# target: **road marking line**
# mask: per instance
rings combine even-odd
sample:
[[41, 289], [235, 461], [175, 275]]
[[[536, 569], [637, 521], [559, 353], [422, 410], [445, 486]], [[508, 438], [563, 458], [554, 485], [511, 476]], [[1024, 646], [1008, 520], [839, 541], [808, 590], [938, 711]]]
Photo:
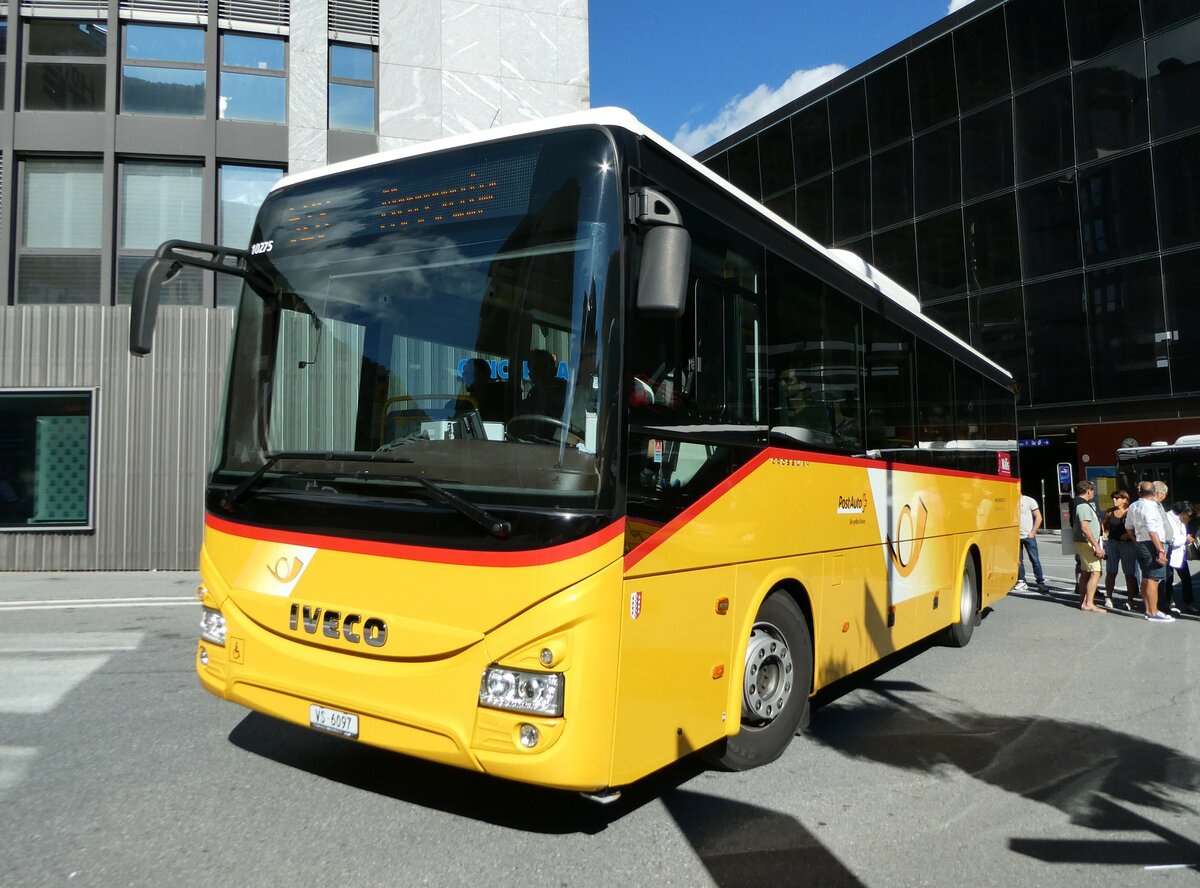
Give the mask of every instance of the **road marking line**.
[[0, 800], [3, 800], [6, 794], [20, 783], [29, 764], [37, 755], [38, 749], [33, 747], [0, 746]]
[[63, 657], [50, 659], [33, 657], [0, 657], [0, 665], [6, 681], [0, 688], [0, 713], [33, 715], [49, 713], [73, 690], [111, 659], [111, 653], [95, 656]]
[[0, 602], [0, 611], [13, 611], [138, 607], [149, 607], [194, 605], [198, 603], [194, 596], [179, 596], [175, 597], [98, 598], [86, 599], [55, 599]]
[[126, 631], [119, 632], [37, 633], [0, 633], [0, 654], [80, 653], [128, 652], [137, 649], [144, 637], [144, 632]]

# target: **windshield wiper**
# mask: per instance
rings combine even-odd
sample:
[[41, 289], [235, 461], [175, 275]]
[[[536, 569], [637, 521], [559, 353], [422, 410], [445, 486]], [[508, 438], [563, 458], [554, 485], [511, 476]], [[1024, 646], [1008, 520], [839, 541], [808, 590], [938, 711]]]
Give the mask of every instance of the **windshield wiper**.
[[511, 522], [498, 518], [422, 476], [417, 475], [414, 479], [432, 493], [436, 498], [452, 507], [484, 529], [490, 534], [499, 539], [507, 539], [511, 533]]
[[384, 454], [372, 454], [333, 452], [289, 451], [281, 451], [268, 456], [264, 464], [245, 478], [221, 500], [221, 507], [228, 511], [232, 511], [237, 502], [278, 462], [285, 459], [294, 459], [334, 461], [413, 463], [412, 459]]

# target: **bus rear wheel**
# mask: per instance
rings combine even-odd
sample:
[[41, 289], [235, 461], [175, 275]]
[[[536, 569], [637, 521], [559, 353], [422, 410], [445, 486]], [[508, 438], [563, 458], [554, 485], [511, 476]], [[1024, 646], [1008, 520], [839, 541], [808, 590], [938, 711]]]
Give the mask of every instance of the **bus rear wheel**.
[[729, 770], [740, 771], [766, 764], [779, 757], [800, 728], [807, 723], [813, 668], [813, 651], [811, 631], [798, 604], [785, 592], [775, 591], [765, 599], [757, 615], [745, 649], [745, 670], [742, 687], [741, 727], [739, 733], [710, 747], [708, 758], [713, 764]]
[[965, 647], [972, 637], [979, 607], [979, 585], [974, 560], [968, 556], [964, 569], [960, 587], [958, 620], [945, 629], [943, 638], [946, 644], [953, 647]]

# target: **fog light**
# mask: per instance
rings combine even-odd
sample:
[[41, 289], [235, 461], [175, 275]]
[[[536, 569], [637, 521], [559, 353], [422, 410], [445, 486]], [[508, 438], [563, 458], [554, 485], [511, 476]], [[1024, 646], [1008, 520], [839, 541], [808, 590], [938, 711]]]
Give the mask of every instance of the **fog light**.
[[563, 712], [563, 692], [564, 678], [561, 673], [532, 673], [492, 666], [483, 673], [479, 694], [479, 703], [483, 706], [511, 711], [530, 712], [553, 717], [561, 716]]
[[202, 601], [206, 595], [208, 590], [204, 584], [198, 585], [195, 593], [197, 600]]
[[203, 639], [218, 646], [224, 646], [226, 635], [226, 619], [220, 611], [205, 607], [202, 610], [200, 625], [200, 634]]
[[209, 662], [209, 656], [207, 650], [201, 646], [199, 653], [199, 660], [202, 665], [207, 666]]
[[519, 729], [521, 745], [527, 748], [533, 748], [538, 744], [540, 737], [537, 727], [529, 724], [522, 724]]
[[548, 667], [552, 665], [554, 661], [554, 652], [549, 648], [544, 648], [540, 653], [540, 661], [543, 665]]

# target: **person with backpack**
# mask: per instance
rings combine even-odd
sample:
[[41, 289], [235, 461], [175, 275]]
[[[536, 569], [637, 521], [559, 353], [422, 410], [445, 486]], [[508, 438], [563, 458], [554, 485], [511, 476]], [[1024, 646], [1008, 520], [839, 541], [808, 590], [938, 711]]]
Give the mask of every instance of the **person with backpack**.
[[1096, 605], [1094, 600], [1103, 567], [1105, 554], [1101, 541], [1101, 523], [1093, 502], [1095, 495], [1095, 483], [1089, 480], [1077, 482], [1075, 489], [1077, 496], [1073, 523], [1074, 529], [1075, 549], [1080, 568], [1077, 586], [1081, 610], [1090, 613], [1102, 614], [1107, 613], [1105, 609]]

